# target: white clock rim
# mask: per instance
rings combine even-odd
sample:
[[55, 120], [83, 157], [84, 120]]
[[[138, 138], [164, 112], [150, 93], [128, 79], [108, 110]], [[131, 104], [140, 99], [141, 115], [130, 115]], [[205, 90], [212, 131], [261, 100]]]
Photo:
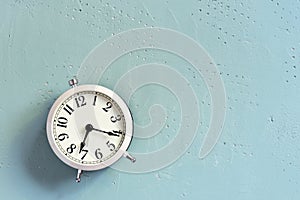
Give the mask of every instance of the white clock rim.
[[[51, 108], [48, 115], [46, 128], [48, 141], [52, 149], [58, 158], [66, 164], [73, 168], [87, 171], [91, 171], [103, 169], [110, 166], [121, 158], [127, 150], [131, 142], [133, 135], [133, 121], [131, 113], [127, 105], [123, 99], [117, 94], [113, 91], [105, 87], [98, 85], [78, 85], [78, 86], [71, 88], [58, 97], [58, 98], [54, 103]], [[78, 163], [67, 158], [59, 149], [56, 145], [55, 142], [52, 131], [53, 129], [53, 125], [52, 121], [54, 116], [57, 109], [61, 104], [64, 101], [71, 96], [77, 93], [86, 91], [90, 91], [102, 93], [108, 96], [118, 104], [124, 115], [126, 127], [126, 131], [124, 140], [121, 146], [117, 152], [109, 159], [99, 163], [91, 165], [90, 164]]]

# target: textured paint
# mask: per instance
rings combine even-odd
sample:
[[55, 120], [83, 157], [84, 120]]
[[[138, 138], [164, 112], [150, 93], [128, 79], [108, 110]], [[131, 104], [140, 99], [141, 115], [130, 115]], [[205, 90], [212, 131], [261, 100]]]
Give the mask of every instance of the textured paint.
[[[0, 105], [0, 175], [1, 179], [0, 188], [1, 197], [7, 199], [88, 199], [266, 199], [298, 199], [300, 194], [299, 188], [300, 170], [299, 104], [300, 34], [300, 1], [257, 1], [196, 0], [186, 1], [104, 1], [66, 0], [62, 1], [22, 0], [8, 1], [2, 0], [0, 4], [0, 88], [1, 92]], [[186, 63], [175, 56], [155, 51], [135, 52], [116, 61], [100, 83], [109, 87], [114, 85], [124, 70], [129, 69], [131, 65], [145, 64], [149, 61], [159, 61], [175, 68], [189, 80], [196, 93], [201, 106], [200, 113], [202, 120], [196, 139], [185, 155], [172, 165], [157, 172], [136, 175], [123, 173], [109, 168], [99, 172], [84, 173], [80, 185], [73, 182], [76, 172], [59, 161], [52, 152], [47, 142], [45, 130], [45, 123], [48, 110], [56, 97], [68, 88], [67, 81], [78, 72], [79, 67], [86, 56], [93, 48], [107, 38], [120, 32], [130, 29], [153, 26], [170, 28], [186, 34], [203, 46], [214, 60], [221, 73], [227, 96], [227, 112], [223, 132], [217, 145], [209, 156], [202, 160], [197, 156], [208, 126], [210, 117], [211, 102], [201, 76]], [[176, 123], [181, 114], [175, 112], [172, 119], [166, 119], [166, 125], [159, 135], [146, 141], [137, 141], [131, 146], [132, 151], [149, 152], [168, 143], [174, 136], [178, 127]], [[149, 100], [166, 104], [167, 111], [171, 113], [179, 104], [169, 92], [166, 98], [151, 99], [147, 93], [138, 90], [130, 104], [137, 123], [144, 124], [150, 119], [144, 114]], [[160, 96], [167, 94], [161, 87], [149, 86], [144, 89]], [[119, 71], [115, 70], [118, 65], [125, 66]]]

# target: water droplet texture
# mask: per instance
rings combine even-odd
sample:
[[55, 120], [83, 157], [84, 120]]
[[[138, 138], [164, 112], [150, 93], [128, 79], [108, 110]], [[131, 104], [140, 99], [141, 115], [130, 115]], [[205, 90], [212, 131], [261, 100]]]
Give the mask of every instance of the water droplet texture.
[[[92, 199], [99, 197], [106, 199], [219, 199], [298, 199], [300, 194], [299, 182], [300, 178], [300, 127], [299, 123], [300, 109], [300, 84], [299, 80], [300, 74], [300, 4], [299, 0], [280, 1], [276, 0], [257, 1], [201, 0], [182, 1], [178, 0], [146, 0], [142, 1], [132, 0], [67, 0], [55, 1], [33, 0], [15, 0], [0, 2], [0, 89], [1, 93], [0, 104], [0, 190], [2, 199], [36, 199], [39, 195], [46, 199]], [[148, 67], [151, 63], [170, 66], [188, 82], [181, 88], [191, 88], [195, 91], [200, 118], [196, 136], [192, 144], [181, 158], [168, 167], [156, 172], [136, 175], [124, 173], [111, 169], [91, 173], [83, 172], [81, 184], [73, 184], [76, 172], [59, 161], [52, 152], [47, 142], [45, 128], [47, 113], [54, 100], [64, 91], [69, 88], [67, 81], [78, 73], [81, 65], [88, 53], [97, 45], [105, 41], [110, 37], [116, 37], [121, 32], [137, 28], [150, 28], [159, 27], [172, 29], [191, 37], [208, 52], [218, 69], [226, 90], [226, 115], [224, 127], [219, 141], [211, 153], [203, 160], [199, 159], [199, 149], [208, 130], [213, 106], [209, 92], [213, 85], [206, 85], [202, 75], [206, 72], [199, 72], [185, 60], [171, 53], [151, 49], [128, 52], [118, 43], [109, 44], [117, 51], [121, 50], [125, 54], [113, 62], [104, 73], [100, 83], [108, 87], [113, 87], [124, 74], [135, 76], [135, 73], [128, 73], [134, 66], [143, 65]], [[160, 85], [147, 84], [135, 91], [129, 102], [136, 123], [141, 127], [149, 125], [153, 121], [153, 127], [161, 127], [148, 138], [139, 138], [133, 141], [130, 151], [137, 151], [144, 153], [152, 152], [172, 142], [177, 135], [182, 120], [193, 120], [187, 115], [182, 117], [179, 108], [181, 103], [172, 92]], [[162, 78], [160, 72], [152, 71], [154, 78]], [[163, 105], [164, 109], [157, 105], [151, 106], [153, 102]], [[126, 85], [133, 88], [133, 84], [129, 80]], [[86, 73], [97, 73], [87, 71], [90, 67], [85, 67]], [[174, 45], [180, 43], [174, 40]], [[140, 77], [147, 76], [139, 73]], [[202, 65], [209, 66], [209, 62]], [[107, 52], [102, 57], [106, 58]]]

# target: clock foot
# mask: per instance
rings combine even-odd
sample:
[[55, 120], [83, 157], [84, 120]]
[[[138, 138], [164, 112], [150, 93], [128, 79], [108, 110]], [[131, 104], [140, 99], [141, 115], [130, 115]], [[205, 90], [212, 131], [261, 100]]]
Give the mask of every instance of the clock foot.
[[130, 161], [134, 163], [136, 160], [136, 159], [127, 152], [126, 152], [122, 155], [125, 157], [130, 160]]
[[80, 177], [82, 173], [82, 170], [78, 169], [77, 174], [76, 181], [78, 184], [81, 180]]

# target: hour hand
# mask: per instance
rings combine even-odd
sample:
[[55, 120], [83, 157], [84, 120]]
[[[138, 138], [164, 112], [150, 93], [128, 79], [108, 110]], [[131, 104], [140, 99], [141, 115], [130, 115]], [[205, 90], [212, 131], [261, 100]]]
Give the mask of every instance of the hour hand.
[[79, 154], [80, 152], [81, 154], [81, 152], [85, 145], [85, 142], [90, 131], [91, 132], [93, 130], [93, 126], [91, 124], [87, 124], [85, 127], [86, 132], [83, 140], [80, 144]]
[[81, 142], [80, 145], [79, 153], [81, 153], [82, 149], [84, 148], [85, 144], [84, 142]]

